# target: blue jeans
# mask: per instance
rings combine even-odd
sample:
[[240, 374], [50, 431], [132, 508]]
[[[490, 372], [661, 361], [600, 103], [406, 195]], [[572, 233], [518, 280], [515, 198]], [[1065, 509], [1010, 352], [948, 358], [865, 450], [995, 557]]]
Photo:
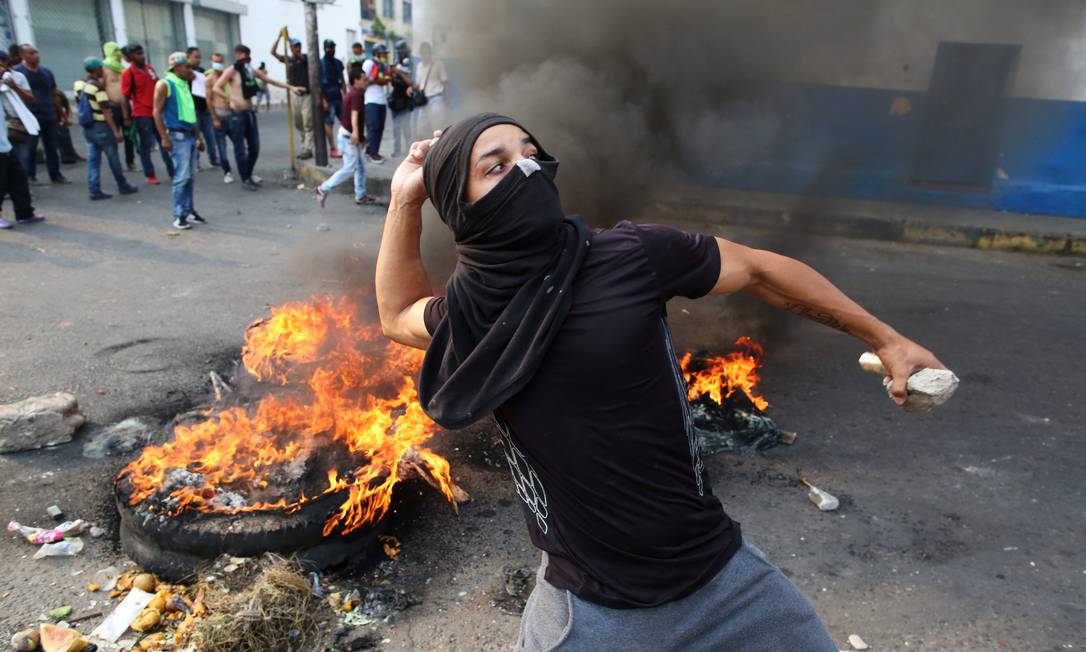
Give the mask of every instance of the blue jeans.
[[[206, 144], [207, 154], [212, 166], [220, 166], [219, 150], [215, 145], [216, 141], [215, 132], [213, 121], [209, 110], [197, 111], [197, 127], [202, 135]], [[199, 160], [199, 152], [196, 159]]]
[[[139, 155], [145, 178], [156, 176], [150, 153], [154, 143], [158, 142], [157, 131], [152, 117], [133, 117], [132, 121], [136, 128], [139, 136]], [[169, 176], [174, 176], [174, 166], [170, 154], [160, 148], [160, 152]]]
[[28, 135], [24, 142], [17, 145], [17, 156], [28, 178], [32, 180], [36, 179], [36, 152], [39, 140], [41, 140], [45, 154], [47, 167], [49, 175], [52, 180], [57, 180], [61, 178], [59, 151], [59, 126], [56, 120], [39, 121], [39, 135]]
[[217, 148], [218, 159], [225, 174], [229, 174], [231, 171], [227, 150], [227, 142], [229, 137], [227, 124], [228, 118], [220, 118], [220, 126], [214, 129], [214, 138], [207, 146]]
[[108, 164], [119, 189], [126, 189], [131, 187], [125, 177], [121, 164], [116, 141], [112, 132], [106, 123], [98, 122], [91, 127], [83, 129], [88, 151], [87, 175], [89, 192], [93, 195], [101, 192], [101, 176], [100, 171], [101, 155], [105, 153]]
[[172, 146], [171, 159], [175, 171], [172, 186], [173, 217], [178, 218], [184, 218], [191, 214], [194, 208], [193, 204], [194, 172], [197, 150], [195, 133], [188, 133], [169, 129], [168, 133]]
[[363, 159], [363, 145], [351, 145], [349, 135], [344, 135], [341, 131], [337, 140], [343, 163], [342, 167], [338, 170], [320, 186], [320, 190], [326, 193], [345, 181], [353, 175], [355, 188], [355, 198], [360, 200], [365, 196], [366, 182], [365, 169]]
[[370, 103], [365, 103], [365, 113], [367, 132], [367, 138], [368, 144], [366, 150], [371, 157], [378, 157], [387, 113], [387, 106], [382, 104]]
[[259, 152], [259, 136], [257, 120], [255, 111], [249, 110], [240, 112], [232, 111], [225, 123], [228, 134], [233, 144], [238, 170], [242, 181], [250, 180]]

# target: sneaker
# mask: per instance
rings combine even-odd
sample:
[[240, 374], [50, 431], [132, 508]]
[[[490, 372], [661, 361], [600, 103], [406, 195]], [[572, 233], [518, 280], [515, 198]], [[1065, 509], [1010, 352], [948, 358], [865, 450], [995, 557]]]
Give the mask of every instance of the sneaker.
[[199, 215], [196, 211], [192, 211], [188, 217], [194, 223], [203, 225], [208, 223], [203, 217]]
[[146, 183], [150, 185], [160, 185], [161, 182], [154, 176], [149, 176], [145, 178]]
[[130, 185], [125, 187], [119, 188], [119, 193], [123, 195], [133, 194], [138, 192], [138, 188]]
[[178, 217], [173, 222], [173, 228], [180, 230], [187, 230], [192, 228], [187, 219], [183, 217]]
[[90, 194], [89, 199], [93, 201], [94, 200], [99, 200], [108, 199], [113, 197], [113, 195], [100, 191]]
[[378, 165], [385, 163], [385, 158], [379, 155], [373, 156], [367, 154], [367, 158], [370, 163]]
[[226, 172], [223, 180], [224, 184], [230, 184], [234, 183], [235, 180], [233, 176], [230, 172]]
[[313, 153], [310, 151], [305, 151], [303, 152], [296, 157], [301, 160], [305, 160], [309, 159], [313, 157]]
[[341, 153], [338, 149], [334, 148], [329, 153], [330, 157], [335, 158], [342, 158], [342, 154]]
[[259, 186], [261, 186], [263, 182], [263, 178], [259, 176], [254, 174], [250, 176], [250, 181], [254, 183]]
[[365, 195], [361, 198], [356, 198], [354, 202], [358, 205], [371, 205], [377, 203], [377, 199], [369, 195]]
[[328, 194], [328, 193], [323, 191], [319, 186], [315, 188], [315, 196], [320, 205], [323, 210]]
[[241, 182], [241, 187], [246, 190], [253, 191], [260, 191], [260, 186], [254, 183], [250, 180], [245, 180]]
[[21, 219], [17, 219], [16, 222], [18, 224], [25, 224], [42, 222], [46, 219], [43, 215], [35, 214], [29, 218]]
[[5, 230], [9, 230], [13, 228], [14, 224], [0, 217], [0, 229]]
[[52, 183], [60, 185], [64, 184], [68, 184], [73, 183], [69, 179], [62, 175], [50, 180]]

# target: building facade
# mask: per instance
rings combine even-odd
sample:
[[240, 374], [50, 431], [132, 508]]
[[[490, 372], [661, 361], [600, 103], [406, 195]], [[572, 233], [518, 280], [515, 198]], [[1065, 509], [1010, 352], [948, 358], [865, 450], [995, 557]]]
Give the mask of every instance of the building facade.
[[[137, 42], [143, 45], [150, 61], [157, 68], [162, 68], [169, 53], [191, 46], [201, 47], [206, 60], [212, 52], [221, 52], [230, 60], [234, 44], [243, 43], [251, 47], [254, 66], [264, 61], [272, 78], [285, 79], [285, 67], [271, 56], [270, 49], [281, 29], [306, 43], [304, 3], [300, 0], [0, 0], [0, 40], [5, 48], [12, 42], [32, 43], [41, 51], [43, 64], [52, 69], [61, 88], [70, 88], [73, 81], [83, 76], [82, 61], [87, 56], [101, 56], [101, 43], [112, 40], [123, 44]], [[336, 0], [317, 5], [319, 40], [331, 39], [337, 43], [337, 57], [345, 59], [353, 42], [365, 42], [369, 52], [379, 41], [391, 46], [401, 38], [411, 44], [414, 7], [422, 0]], [[272, 88], [273, 100], [282, 100], [282, 91]]]

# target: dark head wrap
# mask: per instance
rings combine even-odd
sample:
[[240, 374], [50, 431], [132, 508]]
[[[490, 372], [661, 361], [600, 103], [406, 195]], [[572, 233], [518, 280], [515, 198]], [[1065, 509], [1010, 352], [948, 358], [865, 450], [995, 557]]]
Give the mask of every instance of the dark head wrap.
[[447, 315], [437, 326], [425, 356], [419, 386], [421, 406], [430, 417], [446, 428], [461, 428], [489, 414], [519, 392], [532, 379], [571, 307], [571, 285], [591, 245], [588, 229], [577, 215], [565, 216], [554, 181], [558, 163], [532, 138], [540, 154], [534, 160], [523, 160], [478, 202], [468, 204], [464, 199], [472, 149], [481, 132], [498, 124], [521, 125], [511, 118], [494, 114], [478, 114], [449, 127], [430, 148], [423, 170], [424, 184], [439, 214], [455, 236], [458, 261], [447, 285]]

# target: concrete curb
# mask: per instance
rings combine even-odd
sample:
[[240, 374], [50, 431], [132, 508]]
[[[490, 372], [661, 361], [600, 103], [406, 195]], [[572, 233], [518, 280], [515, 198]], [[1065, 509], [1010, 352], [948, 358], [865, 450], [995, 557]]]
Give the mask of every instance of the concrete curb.
[[[315, 187], [325, 181], [340, 166], [322, 168], [307, 160], [297, 162], [297, 173], [299, 180], [309, 186]], [[373, 166], [367, 166], [366, 193], [378, 199], [380, 203], [387, 204], [389, 196], [390, 179], [380, 175], [372, 174]], [[353, 184], [348, 182], [340, 185], [332, 191], [353, 196]], [[386, 163], [386, 167], [390, 164]]]
[[692, 220], [747, 227], [781, 229], [801, 233], [973, 248], [983, 250], [1086, 257], [1086, 220], [1025, 215], [1006, 215], [986, 216], [979, 212], [961, 212], [952, 219], [940, 219], [936, 212], [919, 207], [885, 204], [883, 210], [871, 209], [872, 202], [853, 202], [829, 200], [825, 201], [795, 198], [790, 206], [783, 206], [783, 199], [751, 194], [709, 191], [699, 189], [684, 197], [657, 202], [655, 213], [665, 220]]

